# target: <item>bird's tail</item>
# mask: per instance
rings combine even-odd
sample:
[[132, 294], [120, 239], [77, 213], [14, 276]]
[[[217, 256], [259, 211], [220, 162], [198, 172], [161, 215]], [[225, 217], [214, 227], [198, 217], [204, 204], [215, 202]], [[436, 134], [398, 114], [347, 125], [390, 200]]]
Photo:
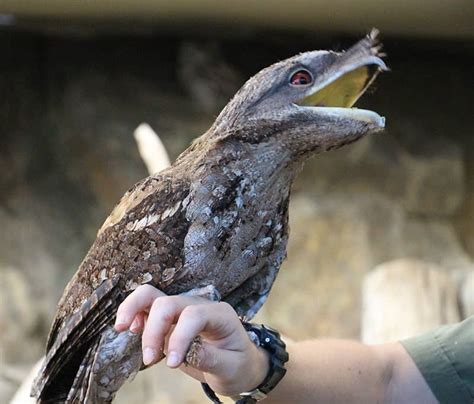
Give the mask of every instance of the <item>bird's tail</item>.
[[65, 404], [76, 404], [85, 403], [88, 395], [89, 389], [90, 384], [91, 386], [92, 373], [93, 365], [95, 356], [101, 339], [97, 339], [95, 343], [91, 345], [86, 354], [83, 360], [75, 377], [72, 385], [69, 391]]

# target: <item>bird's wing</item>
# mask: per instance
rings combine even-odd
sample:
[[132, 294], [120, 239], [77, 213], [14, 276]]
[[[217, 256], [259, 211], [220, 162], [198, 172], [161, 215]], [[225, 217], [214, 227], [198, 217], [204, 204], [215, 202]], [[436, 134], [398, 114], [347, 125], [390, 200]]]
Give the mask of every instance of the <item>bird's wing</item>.
[[[32, 394], [38, 398], [44, 397], [61, 399], [66, 399], [70, 386], [67, 380], [73, 380], [78, 369], [91, 344], [96, 340], [98, 335], [110, 321], [114, 315], [119, 303], [124, 299], [123, 293], [118, 286], [118, 277], [103, 282], [82, 305], [74, 314], [67, 319], [64, 325], [57, 334], [53, 344], [48, 351], [45, 360], [33, 387]], [[50, 394], [47, 391], [50, 384], [54, 380], [55, 391]]]
[[101, 339], [97, 338], [89, 347], [85, 355], [82, 360], [81, 364], [78, 371], [75, 376], [73, 383], [68, 393], [66, 400], [67, 403], [70, 404], [84, 403], [85, 398], [87, 393], [87, 389], [92, 371], [95, 356], [99, 347]]
[[151, 195], [159, 190], [160, 185], [163, 185], [162, 177], [158, 176], [150, 176], [140, 181], [127, 191], [112, 211], [99, 230], [97, 235], [98, 237], [107, 229], [122, 221], [129, 213]]
[[[60, 300], [54, 321], [53, 322], [49, 334], [46, 348], [48, 352], [56, 341], [59, 332], [65, 324], [65, 320], [79, 309], [84, 301], [88, 299], [92, 294], [94, 290], [94, 286], [98, 286], [103, 280], [107, 279], [106, 274], [99, 275], [99, 279], [94, 281], [95, 273], [91, 273], [89, 266], [100, 267], [105, 254], [99, 252], [107, 249], [107, 240], [111, 235], [119, 242], [119, 238], [113, 230], [114, 226], [127, 219], [127, 215], [154, 192], [156, 192], [159, 181], [158, 177], [147, 177], [137, 183], [130, 189], [126, 192], [107, 218], [101, 228], [98, 232], [96, 240], [83, 261], [77, 272], [67, 285]], [[83, 273], [88, 270], [89, 268], [89, 273]], [[106, 233], [115, 233], [110, 235]]]
[[[38, 397], [50, 397], [49, 384], [65, 395], [73, 380], [87, 351], [101, 332], [114, 320], [116, 311], [128, 292], [141, 283], [150, 282], [158, 284], [168, 263], [177, 261], [177, 257], [181, 252], [182, 241], [187, 231], [186, 219], [180, 220], [174, 213], [181, 213], [181, 202], [189, 192], [186, 184], [160, 177], [149, 177], [127, 192], [105, 223], [79, 269], [67, 286], [58, 306], [56, 316], [48, 339], [46, 360], [35, 384], [33, 394]], [[179, 225], [174, 225], [173, 221], [178, 221]], [[151, 276], [144, 280], [143, 275]]]

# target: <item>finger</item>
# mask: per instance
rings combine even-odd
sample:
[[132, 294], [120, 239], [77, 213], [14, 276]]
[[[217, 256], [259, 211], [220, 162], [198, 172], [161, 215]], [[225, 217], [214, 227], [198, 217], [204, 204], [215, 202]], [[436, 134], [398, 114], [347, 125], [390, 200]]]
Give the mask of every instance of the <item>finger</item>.
[[204, 341], [197, 352], [197, 360], [188, 366], [202, 372], [208, 373], [219, 374], [223, 378], [230, 368], [229, 364], [236, 362], [236, 356], [240, 353], [234, 351], [222, 349], [215, 346]]
[[164, 293], [150, 285], [141, 285], [126, 298], [119, 307], [117, 311], [117, 315], [115, 325], [115, 329], [120, 332], [125, 330], [130, 327], [131, 324], [136, 315], [140, 312], [149, 309], [155, 299], [160, 296], [164, 296]]
[[[235, 312], [227, 303], [215, 303], [207, 305], [194, 305], [186, 307], [182, 312], [169, 340], [168, 349], [167, 365], [174, 368], [179, 366], [183, 361], [188, 350], [194, 338], [202, 332], [209, 340], [223, 340], [227, 339], [227, 343], [226, 349], [233, 350], [243, 349], [242, 337], [245, 333]], [[236, 338], [234, 340], [226, 338], [235, 332]]]
[[193, 377], [201, 381], [203, 380], [210, 385], [218, 393], [227, 396], [233, 396], [242, 391], [247, 391], [260, 383], [268, 373], [269, 360], [268, 354], [261, 350], [259, 351], [255, 345], [247, 337], [248, 349], [244, 351], [238, 351], [223, 349], [205, 341], [203, 341], [197, 354], [197, 359], [188, 366], [182, 366], [181, 370]]
[[168, 352], [168, 346], [169, 338], [174, 329], [175, 325], [173, 324], [170, 329], [170, 330], [166, 336], [165, 337], [164, 345], [163, 349], [165, 353]]
[[145, 365], [149, 365], [162, 359], [165, 341], [166, 337], [182, 312], [186, 307], [204, 305], [212, 303], [205, 299], [180, 295], [182, 296], [165, 296], [159, 297], [154, 301], [148, 314], [142, 337], [143, 357], [143, 361]]
[[199, 350], [197, 363], [194, 365], [181, 365], [180, 370], [192, 377], [202, 382], [206, 381], [204, 373], [219, 375], [219, 379], [221, 383], [226, 383], [228, 379], [230, 382], [235, 376], [234, 366], [230, 366], [229, 364], [235, 365], [239, 359], [235, 357], [240, 354], [233, 351], [226, 351], [205, 342], [204, 341], [200, 350]]
[[145, 313], [143, 312], [139, 312], [135, 317], [130, 326], [130, 331], [136, 334], [142, 331], [144, 327], [145, 323]]

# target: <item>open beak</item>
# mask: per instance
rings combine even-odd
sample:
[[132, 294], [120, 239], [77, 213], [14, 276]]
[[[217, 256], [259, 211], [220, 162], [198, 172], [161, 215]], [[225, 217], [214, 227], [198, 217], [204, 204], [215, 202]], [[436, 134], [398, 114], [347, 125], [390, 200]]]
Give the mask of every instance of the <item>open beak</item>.
[[[300, 105], [326, 107], [335, 107], [348, 108], [352, 107], [361, 96], [365, 92], [381, 70], [379, 66], [373, 64], [369, 64], [354, 69], [321, 85], [314, 89], [312, 93], [303, 98], [299, 103]], [[380, 60], [381, 64], [384, 61]]]
[[340, 56], [338, 60], [308, 89], [305, 96], [297, 102], [298, 105], [310, 107], [319, 110], [316, 112], [347, 118], [371, 122], [377, 126], [383, 128], [385, 124], [385, 119], [373, 111], [351, 108], [370, 86], [380, 72], [389, 70], [381, 58], [381, 46], [377, 40], [378, 31], [373, 30], [369, 35]]

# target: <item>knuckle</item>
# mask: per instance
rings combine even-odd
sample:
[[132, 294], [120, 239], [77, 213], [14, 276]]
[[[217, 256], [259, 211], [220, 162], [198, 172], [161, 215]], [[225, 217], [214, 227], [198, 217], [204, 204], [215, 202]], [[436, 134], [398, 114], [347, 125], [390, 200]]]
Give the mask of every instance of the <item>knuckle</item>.
[[161, 297], [158, 297], [153, 300], [153, 301], [150, 308], [150, 312], [154, 312], [158, 310], [158, 308], [162, 306], [161, 299]]
[[203, 312], [202, 306], [200, 305], [191, 305], [186, 307], [185, 307], [182, 312], [181, 316], [183, 316], [186, 318], [193, 318], [202, 316]]
[[219, 309], [225, 312], [234, 314], [235, 312], [235, 311], [231, 305], [229, 303], [225, 302], [221, 302], [217, 303]]
[[117, 317], [120, 313], [121, 314], [126, 310], [127, 304], [125, 300], [121, 303], [120, 304], [117, 309]]
[[163, 311], [162, 314], [162, 321], [166, 323], [171, 323], [173, 322], [175, 317], [173, 312], [171, 311]]
[[139, 286], [138, 286], [133, 293], [136, 294], [145, 294], [154, 292], [157, 289], [152, 286], [148, 284], [144, 284]]
[[174, 315], [176, 307], [176, 300], [171, 296], [158, 296], [154, 301], [152, 306], [154, 314], [159, 312], [160, 320], [167, 322], [172, 322], [174, 319]]
[[119, 305], [119, 306], [116, 313], [116, 316], [120, 318], [123, 317], [128, 317], [133, 315], [134, 313], [133, 306], [129, 301], [125, 300]]
[[153, 304], [155, 307], [161, 309], [159, 310], [169, 311], [175, 308], [176, 304], [176, 302], [174, 298], [174, 296], [159, 296], [154, 299]]

